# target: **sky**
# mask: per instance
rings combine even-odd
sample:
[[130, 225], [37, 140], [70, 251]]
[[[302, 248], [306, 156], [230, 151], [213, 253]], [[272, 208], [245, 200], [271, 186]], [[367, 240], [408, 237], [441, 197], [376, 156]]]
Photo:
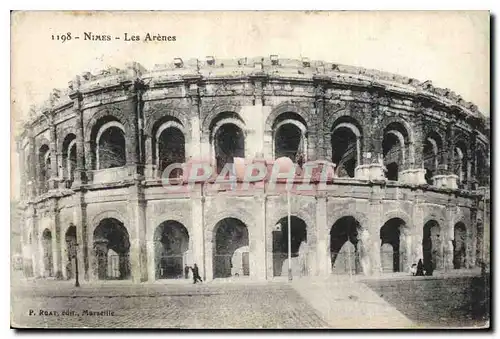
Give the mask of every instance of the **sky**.
[[[207, 56], [218, 58], [232, 58], [277, 55], [283, 58], [295, 58], [308, 57], [312, 60], [320, 60], [381, 70], [421, 80], [431, 80], [435, 86], [451, 89], [468, 101], [475, 103], [484, 115], [490, 116], [489, 100], [490, 74], [489, 44], [490, 38], [489, 13], [485, 11], [467, 12], [393, 12], [134, 12], [17, 12], [12, 15], [11, 30], [11, 120], [15, 121], [26, 116], [31, 105], [44, 102], [53, 88], [66, 88], [69, 81], [85, 71], [96, 72], [109, 66], [121, 68], [128, 62], [137, 61], [147, 68], [172, 61], [174, 57], [203, 59]], [[146, 33], [176, 36], [176, 42], [124, 42], [124, 33], [144, 37]], [[119, 41], [83, 41], [84, 32], [122, 37]], [[81, 39], [62, 42], [57, 40], [57, 36], [69, 33]], [[17, 166], [14, 153], [11, 157], [13, 171]]]

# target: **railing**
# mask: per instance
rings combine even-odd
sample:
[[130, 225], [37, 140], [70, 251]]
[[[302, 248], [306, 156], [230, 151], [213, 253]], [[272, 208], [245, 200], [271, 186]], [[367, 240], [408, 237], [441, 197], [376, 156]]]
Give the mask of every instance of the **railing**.
[[131, 273], [130, 263], [128, 254], [123, 254], [119, 255], [102, 255], [97, 257], [98, 263], [98, 267], [97, 271], [99, 279], [104, 280], [118, 280], [127, 279], [130, 277]]
[[[175, 254], [171, 255], [165, 255], [157, 256], [155, 261], [156, 265], [156, 279], [178, 279], [185, 278], [185, 267], [188, 263], [187, 264], [186, 256], [182, 254]], [[190, 272], [187, 273], [191, 274]]]
[[128, 171], [127, 167], [123, 166], [121, 167], [117, 167], [92, 171], [93, 177], [93, 183], [99, 183], [116, 182], [122, 180], [128, 176]]
[[214, 278], [236, 277], [243, 276], [250, 276], [249, 252], [241, 252], [241, 257], [233, 254], [214, 254]]

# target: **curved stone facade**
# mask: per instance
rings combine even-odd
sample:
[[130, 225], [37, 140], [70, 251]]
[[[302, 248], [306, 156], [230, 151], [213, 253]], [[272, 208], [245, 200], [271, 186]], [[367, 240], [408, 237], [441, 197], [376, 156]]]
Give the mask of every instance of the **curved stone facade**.
[[197, 262], [202, 278], [229, 277], [267, 279], [286, 274], [288, 245], [284, 237], [288, 230], [287, 201], [279, 182], [273, 191], [266, 182], [253, 184], [250, 191], [234, 191], [229, 187], [210, 190], [211, 183], [199, 183], [179, 193], [169, 193], [161, 184], [161, 172], [171, 163], [197, 159], [208, 161], [216, 170], [236, 157], [263, 160], [270, 164], [278, 157], [287, 156], [299, 164], [314, 162], [334, 167], [334, 177], [326, 182], [314, 182], [308, 194], [292, 194], [290, 200], [292, 219], [292, 274], [322, 276], [352, 272], [369, 275], [404, 270], [420, 259], [437, 270], [474, 267], [489, 259], [489, 213], [484, 207], [489, 195], [490, 124], [475, 107], [450, 90], [433, 87], [432, 83], [377, 71], [318, 61], [271, 58], [180, 60], [148, 70], [134, 62], [125, 69], [107, 69], [96, 75], [85, 73], [71, 81], [67, 90], [53, 90], [47, 103], [32, 110], [18, 141], [23, 215], [22, 236], [25, 272], [26, 276], [74, 278], [74, 252], [78, 257], [79, 272], [87, 279], [132, 279], [137, 282], [184, 277], [184, 267]]

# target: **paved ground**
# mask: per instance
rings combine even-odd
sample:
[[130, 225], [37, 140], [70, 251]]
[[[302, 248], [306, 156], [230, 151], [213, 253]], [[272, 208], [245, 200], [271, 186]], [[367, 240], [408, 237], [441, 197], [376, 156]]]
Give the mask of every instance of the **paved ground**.
[[356, 279], [350, 279], [347, 277], [338, 276], [327, 279], [320, 280], [316, 279], [301, 279], [293, 282], [294, 287], [304, 299], [308, 300], [313, 305], [332, 328], [343, 329], [377, 329], [400, 328], [416, 328], [418, 326], [400, 312], [393, 306], [378, 295], [364, 284]]
[[[134, 285], [129, 282], [110, 282], [90, 285], [83, 283], [81, 288], [73, 288], [73, 282], [51, 281], [44, 280], [14, 285], [12, 289], [11, 310], [12, 326], [39, 327], [88, 327], [95, 328], [122, 327], [161, 328], [407, 328], [464, 327], [485, 326], [489, 304], [484, 301], [488, 299], [487, 283], [476, 273], [458, 274], [433, 277], [412, 277], [405, 274], [385, 275], [369, 279], [360, 276], [346, 277], [332, 276], [327, 279], [301, 278], [289, 283], [285, 280], [261, 283], [246, 281], [231, 282], [221, 281], [194, 285], [184, 281]], [[85, 311], [103, 312], [97, 316]]]
[[[165, 285], [158, 284], [135, 286], [124, 285], [104, 286], [97, 288], [83, 287], [76, 291], [68, 284], [56, 290], [48, 290], [42, 286], [31, 288], [17, 287], [13, 293], [12, 326], [33, 327], [132, 327], [155, 328], [323, 328], [328, 327], [315, 310], [296, 293], [291, 286], [281, 283], [253, 284], [244, 285], [239, 284]], [[100, 315], [84, 315], [84, 310], [104, 312]], [[42, 310], [59, 312], [51, 314], [39, 315]], [[63, 314], [64, 310], [74, 311], [74, 314]], [[119, 297], [125, 293], [128, 297]], [[30, 316], [30, 309], [35, 313]]]
[[364, 283], [391, 305], [419, 327], [433, 328], [450, 327], [486, 327], [489, 319], [489, 281], [479, 276], [457, 276], [448, 278], [414, 277], [407, 279], [376, 279], [365, 280]]

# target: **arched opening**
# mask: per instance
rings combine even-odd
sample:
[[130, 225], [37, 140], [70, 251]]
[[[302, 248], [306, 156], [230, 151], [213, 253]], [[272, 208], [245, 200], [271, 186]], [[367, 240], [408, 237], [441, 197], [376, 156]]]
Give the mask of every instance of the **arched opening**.
[[106, 169], [120, 167], [124, 166], [126, 163], [126, 146], [125, 131], [123, 125], [116, 121], [109, 121], [101, 126], [99, 130], [96, 132], [95, 143], [97, 145], [96, 154], [96, 169]]
[[240, 127], [233, 123], [224, 123], [215, 131], [214, 138], [214, 144], [217, 173], [220, 173], [226, 164], [234, 164], [234, 158], [236, 157], [245, 158], [245, 139], [243, 131]]
[[75, 270], [75, 266], [74, 261], [76, 253], [77, 235], [76, 231], [76, 227], [72, 224], [67, 230], [65, 234], [66, 250], [67, 261], [66, 270], [66, 275], [68, 280], [74, 278]]
[[156, 228], [154, 236], [155, 258], [155, 275], [156, 279], [176, 279], [183, 278], [184, 274], [184, 268], [188, 263], [189, 237], [187, 229], [180, 223], [175, 221], [165, 221]]
[[[154, 162], [157, 165], [158, 175], [161, 176], [164, 170], [170, 165], [176, 163], [185, 163], [186, 154], [185, 149], [185, 139], [183, 127], [179, 120], [172, 117], [166, 117], [158, 122], [155, 126], [153, 130], [155, 132], [152, 148], [153, 146]], [[182, 176], [182, 169], [177, 168], [169, 173], [169, 178], [178, 178]]]
[[44, 276], [47, 277], [52, 277], [53, 275], [53, 264], [52, 241], [52, 237], [51, 232], [49, 229], [45, 229], [42, 234], [42, 242], [43, 256], [43, 260]]
[[432, 179], [438, 172], [438, 166], [440, 162], [440, 154], [442, 147], [441, 148], [442, 143], [440, 137], [435, 133], [430, 133], [425, 140], [423, 151], [424, 163], [424, 169], [426, 169], [425, 179], [429, 185], [433, 185]]
[[44, 193], [48, 191], [49, 187], [49, 180], [51, 176], [51, 157], [50, 151], [48, 145], [44, 144], [39, 149], [39, 157], [38, 161], [39, 165], [39, 187], [40, 193]]
[[486, 160], [486, 152], [482, 149], [481, 148], [477, 150], [476, 154], [476, 158], [477, 176], [476, 178], [479, 184], [479, 186], [487, 186], [488, 184], [488, 173], [489, 169]]
[[330, 233], [330, 249], [331, 269], [333, 274], [357, 274], [362, 272], [360, 261], [360, 243], [358, 235], [361, 230], [361, 227], [358, 221], [352, 216], [346, 216], [337, 220], [331, 228]]
[[292, 112], [288, 112], [279, 115], [274, 122], [273, 126], [274, 136], [274, 155], [275, 159], [282, 157], [287, 157], [296, 162], [302, 165], [306, 161], [307, 145], [307, 129], [305, 120], [299, 115]]
[[423, 232], [423, 239], [422, 243], [423, 251], [423, 260], [424, 270], [428, 271], [430, 270], [432, 271], [436, 269], [441, 267], [442, 260], [441, 239], [441, 231], [438, 222], [434, 220], [430, 220], [424, 225]]
[[75, 134], [68, 134], [65, 138], [63, 143], [62, 162], [62, 166], [63, 176], [66, 182], [66, 187], [70, 188], [74, 180], [74, 176], [76, 168], [77, 162], [76, 138]]
[[466, 268], [466, 245], [465, 247], [466, 239], [466, 228], [464, 222], [460, 222], [455, 224], [454, 229], [453, 252], [453, 265], [454, 269]]
[[130, 278], [131, 268], [130, 270], [129, 252], [130, 246], [129, 235], [123, 224], [118, 220], [114, 218], [106, 218], [101, 221], [94, 231], [93, 235], [94, 239], [94, 253], [95, 251], [97, 277], [101, 280], [109, 280], [116, 279], [121, 280]]
[[361, 137], [360, 129], [355, 121], [347, 117], [344, 117], [336, 121], [332, 128], [331, 142], [332, 152], [332, 161], [336, 166], [336, 173], [338, 177], [355, 177], [355, 168], [360, 165], [361, 147]]
[[384, 135], [382, 144], [384, 164], [387, 169], [386, 175], [387, 179], [397, 181], [398, 179], [398, 175], [402, 165], [406, 164], [408, 155], [407, 153], [408, 143], [408, 135], [406, 130], [400, 123], [390, 123], [384, 130]]
[[[308, 275], [307, 258], [307, 225], [302, 219], [295, 216], [291, 216], [291, 255], [292, 259], [291, 262], [292, 274], [295, 276], [303, 276]], [[272, 233], [273, 245], [273, 276], [288, 276], [288, 229], [288, 217], [283, 217], [277, 223]]]
[[381, 249], [381, 265], [383, 273], [392, 272], [397, 272], [404, 271], [407, 265], [406, 260], [406, 241], [405, 230], [406, 224], [401, 218], [392, 218], [385, 223], [380, 229]]
[[[246, 276], [250, 275], [249, 251], [244, 251], [244, 246], [248, 250], [249, 240], [248, 229], [244, 223], [238, 219], [232, 218], [225, 218], [217, 223], [215, 227], [215, 238], [213, 256], [213, 278], [222, 278], [234, 276]], [[236, 252], [240, 254], [235, 256]], [[241, 261], [236, 262], [235, 259]]]

